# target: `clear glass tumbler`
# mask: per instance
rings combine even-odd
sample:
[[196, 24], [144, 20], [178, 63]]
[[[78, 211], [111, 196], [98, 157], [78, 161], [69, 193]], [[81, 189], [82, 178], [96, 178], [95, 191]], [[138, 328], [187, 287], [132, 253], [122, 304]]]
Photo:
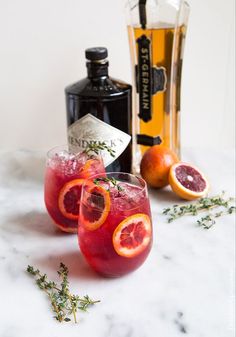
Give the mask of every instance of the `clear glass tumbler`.
[[78, 153], [73, 153], [69, 151], [67, 145], [54, 148], [47, 153], [47, 158], [45, 174], [44, 194], [45, 204], [48, 212], [57, 227], [66, 232], [77, 233], [80, 202], [81, 191], [82, 185], [86, 179], [95, 174], [99, 173], [103, 174], [105, 170], [101, 156], [90, 152], [86, 153], [85, 151]]
[[150, 207], [147, 188], [145, 181], [137, 176], [125, 173], [109, 173], [94, 176], [85, 182], [82, 188], [78, 233], [79, 245], [82, 253], [89, 264], [95, 271], [107, 277], [118, 277], [133, 271], [142, 265], [149, 253], [152, 245], [152, 224]]

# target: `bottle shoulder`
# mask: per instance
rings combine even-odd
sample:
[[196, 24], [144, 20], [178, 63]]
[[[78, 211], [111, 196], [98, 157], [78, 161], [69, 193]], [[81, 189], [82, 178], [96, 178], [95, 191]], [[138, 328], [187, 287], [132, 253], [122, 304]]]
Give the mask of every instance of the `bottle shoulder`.
[[82, 96], [89, 97], [105, 97], [107, 98], [117, 96], [124, 95], [128, 93], [132, 90], [132, 86], [129, 84], [120, 80], [110, 77], [105, 77], [103, 78], [99, 78], [95, 79], [85, 78], [75, 83], [70, 85], [65, 88], [65, 93], [68, 95]]
[[85, 88], [89, 85], [90, 81], [87, 77], [69, 85], [65, 88], [65, 93], [72, 94], [81, 94], [81, 92], [83, 92]]
[[132, 85], [129, 84], [119, 79], [114, 78], [110, 78], [111, 81], [118, 87], [122, 90], [130, 90], [132, 89]]

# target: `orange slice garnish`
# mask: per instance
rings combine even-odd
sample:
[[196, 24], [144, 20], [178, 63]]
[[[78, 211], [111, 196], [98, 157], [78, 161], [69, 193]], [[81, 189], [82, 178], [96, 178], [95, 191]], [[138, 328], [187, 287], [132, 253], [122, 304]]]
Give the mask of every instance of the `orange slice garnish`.
[[127, 218], [120, 223], [115, 230], [113, 234], [113, 246], [117, 254], [124, 257], [131, 258], [136, 256], [143, 252], [147, 248], [151, 241], [152, 235], [152, 229], [150, 217], [145, 214], [136, 214]]
[[179, 196], [184, 199], [188, 200], [192, 200], [203, 197], [208, 193], [209, 188], [209, 184], [206, 178], [201, 171], [197, 168], [187, 163], [179, 162], [171, 167], [169, 174], [169, 182], [173, 191]]
[[74, 220], [78, 219], [79, 215], [80, 201], [82, 186], [84, 182], [84, 179], [75, 179], [71, 181], [70, 181], [64, 185], [59, 194], [58, 203], [59, 208], [61, 212], [65, 217], [69, 219]]
[[90, 171], [93, 164], [94, 166], [94, 160], [92, 159], [87, 160], [86, 162], [81, 168], [79, 172], [79, 173], [81, 177], [81, 178], [85, 178], [85, 179], [89, 177], [90, 173]]
[[93, 187], [89, 187], [84, 194], [83, 198], [83, 202], [81, 205], [80, 223], [84, 228], [88, 230], [93, 231], [99, 228], [105, 221], [109, 213], [110, 209], [110, 196], [109, 192], [101, 186], [93, 185]]
[[79, 172], [80, 177], [86, 179], [88, 179], [90, 176], [95, 174], [97, 166], [102, 164], [97, 160], [99, 159], [90, 159], [86, 161], [86, 162], [81, 168]]

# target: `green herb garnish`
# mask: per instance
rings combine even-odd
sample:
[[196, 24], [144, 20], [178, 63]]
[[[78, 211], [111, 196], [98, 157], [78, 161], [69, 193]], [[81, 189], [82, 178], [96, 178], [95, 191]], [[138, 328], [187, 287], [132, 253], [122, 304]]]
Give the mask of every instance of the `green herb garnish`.
[[[236, 199], [232, 198], [224, 198], [225, 192], [221, 192], [223, 193], [219, 196], [207, 197], [199, 199], [197, 202], [185, 205], [175, 205], [171, 207], [164, 209], [163, 212], [164, 215], [169, 215], [167, 220], [169, 224], [170, 223], [179, 218], [188, 215], [196, 216], [200, 213], [203, 212], [207, 213], [204, 216], [197, 220], [197, 224], [203, 228], [208, 229], [212, 227], [216, 222], [216, 218], [229, 214], [235, 213], [236, 207], [231, 203]], [[211, 212], [211, 210], [219, 208], [221, 209], [217, 212]]]
[[59, 269], [57, 272], [61, 280], [60, 287], [55, 282], [48, 280], [47, 275], [45, 274], [41, 274], [40, 270], [33, 267], [29, 265], [27, 268], [27, 272], [32, 275], [36, 278], [36, 283], [41, 290], [45, 291], [49, 298], [51, 303], [52, 309], [55, 314], [55, 319], [60, 322], [67, 322], [71, 321], [70, 315], [72, 315], [75, 323], [77, 323], [77, 313], [78, 309], [84, 311], [86, 311], [89, 306], [94, 304], [100, 302], [99, 300], [95, 301], [90, 299], [88, 295], [81, 297], [80, 296], [71, 294], [69, 290], [68, 272], [68, 268], [61, 262]]
[[118, 181], [113, 177], [107, 178], [109, 177], [106, 177], [102, 178], [97, 178], [93, 180], [93, 181], [95, 185], [99, 185], [100, 182], [104, 182], [111, 183], [115, 189], [116, 187], [119, 192], [120, 192], [124, 190], [118, 183]]
[[106, 150], [112, 157], [115, 157], [115, 150], [114, 150], [104, 142], [95, 143], [95, 142], [93, 143], [89, 143], [84, 151], [84, 153], [89, 154], [87, 155], [94, 154], [99, 155], [100, 151]]

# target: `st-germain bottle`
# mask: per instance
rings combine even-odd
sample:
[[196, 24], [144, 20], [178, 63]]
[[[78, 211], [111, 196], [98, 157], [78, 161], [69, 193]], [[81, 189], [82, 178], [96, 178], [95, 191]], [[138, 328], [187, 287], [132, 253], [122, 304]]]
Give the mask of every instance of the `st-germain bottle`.
[[107, 59], [108, 53], [106, 48], [98, 47], [100, 48], [91, 48], [86, 50], [85, 54], [87, 61], [87, 77], [65, 88], [66, 98], [68, 133], [68, 138], [69, 148], [77, 152], [82, 150], [91, 142], [100, 143], [104, 142], [115, 151], [115, 157], [113, 157], [107, 152], [103, 150], [102, 154], [107, 171], [118, 172], [131, 172], [132, 162], [132, 147], [131, 143], [132, 121], [132, 87], [124, 82], [111, 78], [108, 74], [108, 68], [109, 64]]
[[187, 30], [190, 8], [185, 0], [128, 0], [127, 5], [128, 30], [131, 58], [134, 89], [135, 93], [133, 117], [133, 172], [139, 172], [139, 164], [143, 154], [150, 146], [158, 144], [161, 142], [175, 152], [180, 157], [181, 153], [180, 134], [180, 107], [182, 75], [182, 70], [185, 39]]

